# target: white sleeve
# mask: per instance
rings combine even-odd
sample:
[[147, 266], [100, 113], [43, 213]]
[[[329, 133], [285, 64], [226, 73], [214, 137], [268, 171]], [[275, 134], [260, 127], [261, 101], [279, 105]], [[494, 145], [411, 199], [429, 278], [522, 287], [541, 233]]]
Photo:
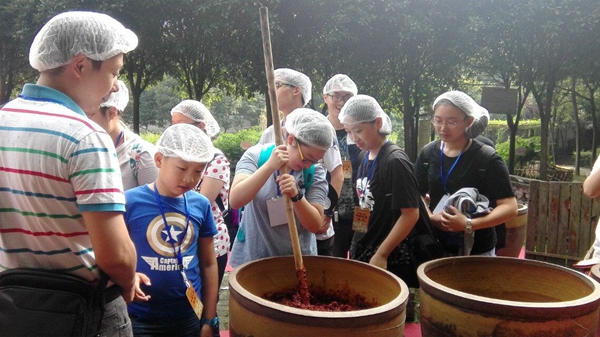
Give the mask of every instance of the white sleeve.
[[258, 143], [259, 144], [261, 144], [274, 143], [275, 141], [273, 134], [273, 126], [271, 125], [265, 129], [261, 135], [260, 139]]
[[600, 258], [600, 225], [597, 219], [596, 224], [595, 235], [595, 239], [593, 245], [593, 250], [594, 250], [592, 258]]
[[593, 172], [599, 169], [600, 169], [600, 157], [599, 155], [593, 166], [592, 171]]
[[327, 150], [324, 155], [323, 160], [323, 167], [329, 172], [331, 172], [336, 168], [341, 165], [342, 165], [342, 161], [340, 153], [336, 144]]

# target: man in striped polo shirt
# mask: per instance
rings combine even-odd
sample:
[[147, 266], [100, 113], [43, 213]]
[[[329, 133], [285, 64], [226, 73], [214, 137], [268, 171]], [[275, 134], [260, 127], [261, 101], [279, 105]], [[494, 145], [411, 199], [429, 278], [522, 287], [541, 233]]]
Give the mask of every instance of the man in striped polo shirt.
[[99, 126], [87, 118], [84, 111], [97, 109], [109, 96], [111, 92], [118, 91], [117, 78], [123, 63], [123, 54], [133, 50], [138, 42], [135, 34], [107, 15], [88, 12], [68, 12], [57, 15], [45, 24], [36, 36], [30, 48], [29, 63], [41, 73], [36, 84], [26, 84], [18, 98], [6, 104], [0, 111], [0, 271], [18, 268], [48, 269], [75, 274], [91, 282], [99, 282], [101, 269], [110, 277], [104, 316], [89, 324], [98, 328], [97, 335], [131, 335], [130, 321], [127, 316], [126, 305], [134, 296], [136, 253], [127, 231], [122, 214], [124, 210], [124, 194], [115, 148], [109, 135]]

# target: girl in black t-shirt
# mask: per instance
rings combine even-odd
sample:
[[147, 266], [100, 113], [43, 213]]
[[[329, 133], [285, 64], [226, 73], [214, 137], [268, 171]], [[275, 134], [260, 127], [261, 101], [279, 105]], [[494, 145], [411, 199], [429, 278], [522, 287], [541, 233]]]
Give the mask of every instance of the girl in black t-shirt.
[[355, 209], [355, 214], [353, 223], [356, 231], [350, 251], [350, 257], [388, 270], [398, 276], [410, 287], [419, 287], [416, 275], [416, 267], [411, 261], [407, 238], [419, 218], [419, 196], [416, 179], [413, 173], [412, 163], [403, 151], [386, 138], [391, 131], [391, 121], [374, 98], [364, 95], [358, 95], [349, 99], [340, 112], [339, 118], [353, 141], [362, 151], [360, 165], [357, 171], [356, 182], [359, 203]]
[[[517, 216], [517, 204], [511, 185], [507, 166], [498, 154], [487, 145], [473, 139], [481, 133], [487, 125], [489, 115], [486, 109], [480, 106], [468, 95], [459, 91], [450, 91], [439, 96], [434, 102], [431, 122], [440, 138], [425, 146], [419, 154], [414, 169], [419, 185], [419, 190], [422, 196], [430, 196], [430, 219], [439, 231], [440, 241], [444, 244], [447, 255], [461, 255], [464, 250], [464, 235], [474, 235], [471, 255], [482, 255], [495, 256], [496, 234], [494, 227]], [[439, 209], [438, 204], [444, 204], [446, 197], [465, 187], [477, 188], [479, 192], [487, 197], [494, 208], [489, 214], [471, 219], [454, 207], [450, 206], [451, 213]]]

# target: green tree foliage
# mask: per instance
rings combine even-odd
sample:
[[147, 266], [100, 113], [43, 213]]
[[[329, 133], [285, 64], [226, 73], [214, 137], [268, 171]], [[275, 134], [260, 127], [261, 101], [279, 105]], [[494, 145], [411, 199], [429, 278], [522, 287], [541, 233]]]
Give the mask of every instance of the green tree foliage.
[[361, 62], [370, 62], [371, 66], [363, 68], [360, 78], [373, 78], [368, 88], [378, 98], [385, 110], [392, 113], [397, 112], [403, 115], [404, 146], [408, 156], [415, 160], [417, 153], [417, 142], [418, 116], [422, 108], [429, 112], [429, 107], [434, 98], [448, 87], [457, 87], [459, 77], [459, 67], [466, 59], [465, 55], [468, 50], [468, 40], [457, 38], [464, 35], [469, 26], [468, 16], [462, 6], [458, 6], [456, 1], [407, 1], [391, 1], [373, 2], [370, 6], [364, 1], [356, 2], [357, 10], [367, 7], [369, 20], [355, 28], [355, 50], [360, 52], [357, 56]]
[[473, 28], [470, 33], [475, 53], [472, 57], [470, 69], [466, 69], [471, 75], [483, 74], [490, 80], [490, 84], [502, 87], [506, 89], [516, 88], [518, 92], [518, 100], [517, 111], [513, 111], [514, 115], [507, 116], [506, 121], [509, 128], [510, 138], [509, 156], [507, 161], [510, 172], [513, 172], [515, 164], [515, 146], [516, 136], [523, 110], [529, 96], [530, 90], [523, 84], [523, 70], [518, 60], [526, 60], [525, 49], [519, 48], [522, 33], [517, 27], [516, 23], [520, 20], [519, 13], [513, 10], [514, 1], [510, 0], [506, 1], [490, 0], [489, 4], [481, 2], [474, 4]]
[[180, 81], [190, 98], [200, 100], [214, 88], [219, 88], [234, 91], [235, 80], [231, 75], [236, 75], [239, 67], [248, 64], [248, 60], [241, 57], [237, 49], [242, 39], [240, 36], [247, 32], [241, 29], [234, 29], [232, 17], [241, 11], [237, 6], [244, 6], [242, 1], [215, 1], [181, 0], [170, 2], [170, 6], [176, 10], [176, 15], [165, 24], [165, 33], [167, 38], [173, 42], [169, 51], [169, 60], [176, 66], [174, 74]]
[[[191, 97], [212, 104], [224, 129], [234, 128], [237, 118], [251, 120], [225, 96], [251, 98], [256, 93], [265, 93], [266, 85], [258, 9], [262, 3], [268, 6], [275, 67], [289, 67], [300, 70], [312, 78], [314, 97], [319, 97], [325, 81], [335, 73], [345, 73], [354, 79], [361, 92], [375, 97], [394, 118], [396, 131], [403, 136], [405, 149], [411, 157], [415, 156], [419, 115], [429, 113], [433, 98], [448, 89], [459, 89], [473, 93], [478, 91], [471, 84], [492, 83], [508, 88], [521, 88], [522, 116], [536, 110], [541, 120], [542, 157], [549, 153], [553, 115], [563, 110], [553, 106], [562, 102], [562, 79], [576, 77], [577, 100], [583, 112], [582, 128], [590, 122], [595, 136], [599, 128], [596, 118], [597, 89], [599, 85], [600, 7], [597, 0], [446, 0], [409, 0], [381, 1], [363, 0], [329, 1], [314, 0], [292, 1], [271, 0], [264, 2], [240, 0], [205, 1], [197, 0], [124, 0], [120, 1], [70, 0], [4, 0], [0, 6], [0, 102], [4, 100], [25, 82], [33, 80], [35, 75], [27, 64], [27, 50], [37, 29], [52, 16], [67, 9], [103, 11], [112, 15], [136, 32], [140, 40], [138, 48], [126, 56], [123, 72], [131, 89], [134, 128], [160, 122], [151, 112], [155, 103], [143, 103], [142, 93], [155, 87], [166, 74], [178, 79], [178, 85], [172, 85], [176, 98]], [[507, 121], [513, 134], [520, 125], [519, 116]], [[536, 107], [528, 106], [528, 92], [535, 98]], [[154, 93], [147, 100], [158, 102], [164, 100]], [[565, 101], [565, 107], [572, 111], [570, 99]], [[542, 170], [548, 159], [541, 157]], [[564, 127], [558, 118], [556, 126]]]
[[[155, 126], [161, 128], [167, 127], [171, 122], [170, 110], [174, 107], [182, 100], [179, 93], [177, 80], [172, 77], [166, 76], [164, 81], [159, 82], [145, 91], [141, 97], [139, 125], [143, 127], [147, 130], [149, 126]], [[129, 113], [133, 110], [129, 104], [124, 113], [125, 120], [129, 123], [133, 123], [132, 113]]]
[[172, 19], [175, 14], [172, 5], [173, 1], [165, 0], [146, 0], [142, 1], [130, 0], [124, 0], [115, 5], [115, 17], [123, 22], [125, 26], [131, 29], [138, 35], [139, 43], [137, 48], [126, 55], [123, 71], [130, 85], [130, 95], [132, 99], [133, 119], [133, 128], [135, 132], [139, 132], [142, 107], [141, 94], [151, 86], [161, 80], [165, 73], [174, 72], [173, 64], [169, 61], [170, 51], [173, 47], [175, 41], [166, 37], [164, 31], [165, 23]]
[[52, 9], [45, 6], [43, 0], [39, 5], [36, 1], [24, 0], [9, 0], [0, 2], [0, 105], [6, 102], [15, 95], [14, 91], [19, 90], [21, 85], [25, 82], [35, 81], [37, 72], [30, 67], [28, 59], [30, 45], [33, 38], [40, 26], [48, 20], [54, 13]]
[[234, 98], [230, 96], [224, 97], [217, 101], [212, 101], [212, 102], [209, 108], [212, 114], [218, 122], [222, 132], [228, 132], [232, 129], [236, 130], [259, 125], [259, 119], [265, 108], [265, 100], [263, 95], [257, 95], [257, 97], [249, 100], [245, 100], [240, 98]]

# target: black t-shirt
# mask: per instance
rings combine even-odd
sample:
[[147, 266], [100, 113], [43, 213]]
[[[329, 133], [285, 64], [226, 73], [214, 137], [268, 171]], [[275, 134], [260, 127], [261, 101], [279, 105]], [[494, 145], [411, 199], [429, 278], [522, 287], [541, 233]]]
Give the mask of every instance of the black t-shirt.
[[[452, 194], [464, 187], [473, 187], [490, 200], [491, 206], [495, 206], [495, 200], [513, 197], [514, 195], [507, 166], [500, 156], [495, 152], [487, 158], [481, 147], [488, 146], [474, 139], [472, 145], [461, 156], [448, 178], [445, 189], [440, 176], [440, 141], [439, 139], [425, 146], [418, 155], [414, 168], [415, 175], [418, 181], [420, 195], [430, 194], [430, 209], [433, 210], [445, 194]], [[496, 230], [492, 227], [475, 231], [475, 240], [471, 254], [480, 254], [489, 251], [496, 246]], [[457, 234], [439, 231], [440, 241], [445, 244], [448, 251], [452, 253], [457, 247], [451, 243], [456, 241]], [[444, 156], [443, 172], [446, 176], [457, 158]]]
[[[367, 263], [381, 244], [386, 238], [401, 215], [401, 208], [419, 208], [419, 196], [417, 181], [413, 173], [413, 165], [404, 151], [398, 150], [393, 152], [386, 158], [377, 157], [371, 178], [367, 181], [368, 172], [373, 162], [369, 160], [366, 165], [362, 164], [358, 172], [357, 189], [364, 188], [359, 193], [362, 208], [368, 207], [371, 211], [367, 233], [351, 248], [351, 257]], [[388, 268], [391, 272], [395, 264], [411, 265], [406, 239], [390, 255], [388, 259]], [[386, 147], [390, 146], [392, 142], [388, 142], [381, 148], [379, 153], [383, 153]], [[382, 177], [380, 171], [382, 167], [386, 167], [386, 177]], [[366, 188], [362, 187], [367, 182]]]
[[344, 179], [340, 196], [339, 196], [337, 208], [338, 214], [340, 219], [351, 221], [353, 217], [354, 206], [357, 201], [356, 197], [354, 181], [359, 166], [358, 157], [360, 153], [360, 149], [354, 144], [347, 144], [347, 133], [345, 129], [336, 130], [337, 139], [342, 160], [350, 160], [352, 164], [352, 179]]

